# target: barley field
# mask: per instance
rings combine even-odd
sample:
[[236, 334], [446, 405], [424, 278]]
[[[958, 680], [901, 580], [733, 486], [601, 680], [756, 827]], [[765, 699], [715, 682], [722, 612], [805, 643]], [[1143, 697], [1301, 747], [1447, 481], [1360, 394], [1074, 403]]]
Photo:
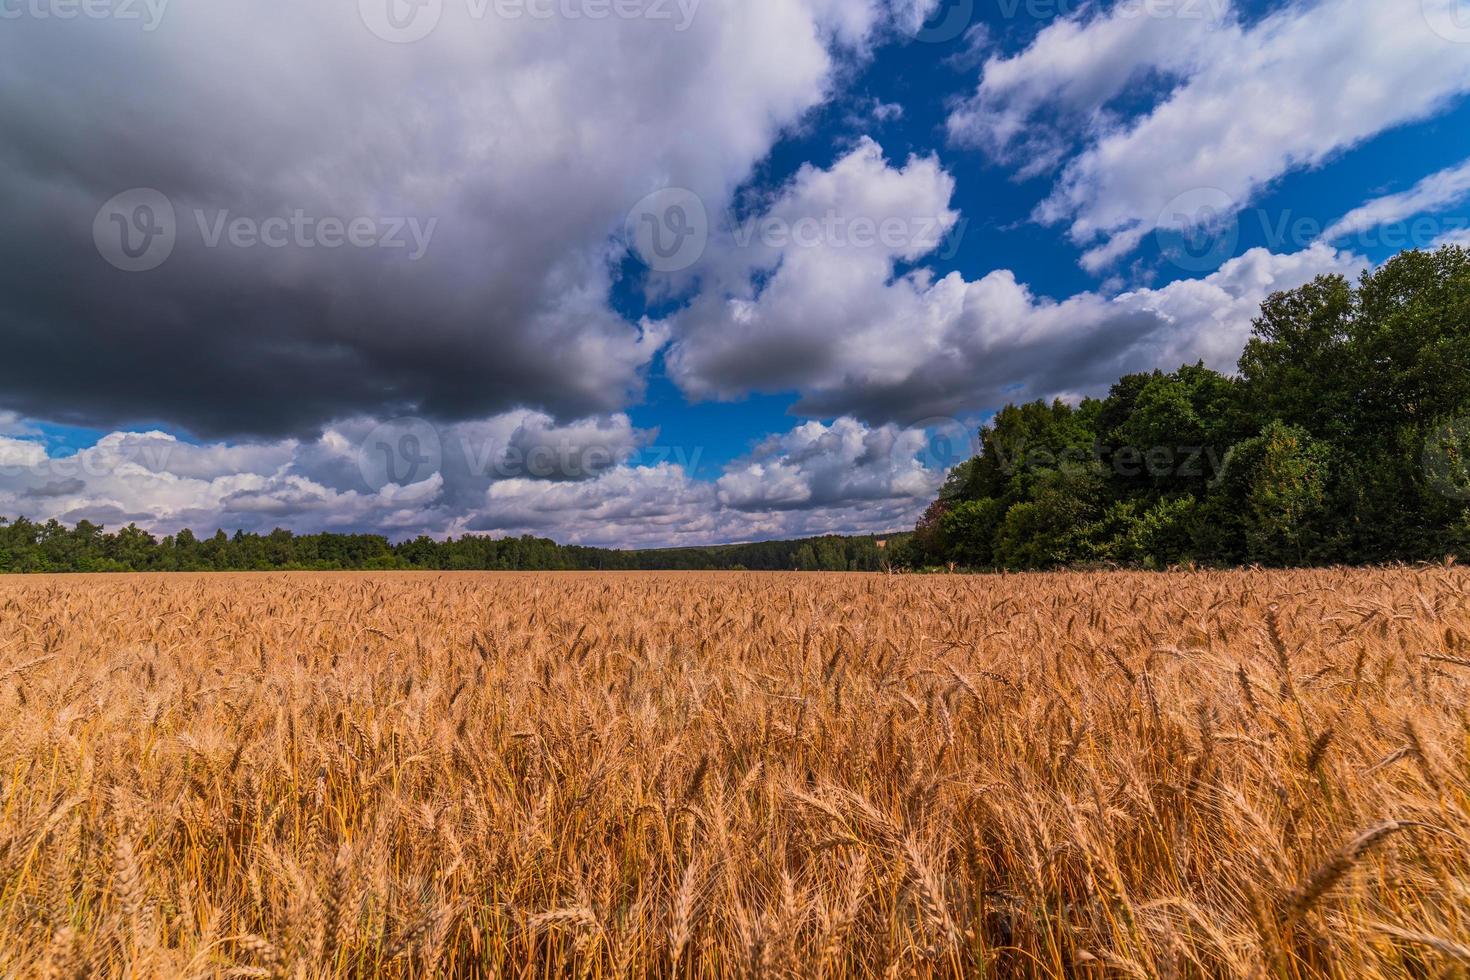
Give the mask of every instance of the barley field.
[[749, 575], [312, 575], [8, 578], [0, 589], [0, 976], [1004, 977], [1453, 977], [1470, 969], [1470, 575], [1454, 566], [1397, 570], [961, 577]]

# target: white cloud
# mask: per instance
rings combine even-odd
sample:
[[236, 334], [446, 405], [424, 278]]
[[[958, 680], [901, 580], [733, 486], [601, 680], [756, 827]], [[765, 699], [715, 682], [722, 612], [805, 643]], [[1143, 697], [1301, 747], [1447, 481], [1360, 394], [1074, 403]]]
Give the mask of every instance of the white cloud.
[[37, 435], [38, 431], [14, 412], [0, 411], [0, 436], [18, 436]]
[[1322, 235], [1323, 241], [1334, 241], [1430, 212], [1437, 209], [1461, 205], [1470, 199], [1470, 159], [1463, 163], [1428, 176], [1407, 191], [1378, 197], [1356, 208], [1332, 224]]
[[[1052, 193], [1035, 212], [1039, 221], [1068, 224], [1072, 240], [1090, 248], [1083, 265], [1096, 270], [1127, 253], [1156, 228], [1178, 228], [1180, 219], [1169, 205], [1182, 195], [1205, 188], [1242, 208], [1274, 180], [1290, 171], [1320, 165], [1333, 155], [1392, 127], [1431, 116], [1470, 88], [1470, 47], [1451, 42], [1431, 28], [1429, 19], [1459, 0], [1388, 3], [1378, 0], [1314, 0], [1292, 4], [1247, 24], [1225, 7], [1209, 20], [1183, 18], [1199, 5], [1179, 5], [1175, 17], [1128, 16], [1124, 11], [1153, 5], [1116, 5], [1108, 15], [1080, 14], [1047, 28], [1021, 55], [988, 61], [978, 94], [953, 114], [950, 128], [957, 138], [981, 144], [1006, 160], [1040, 141], [1042, 162], [1060, 160], [1068, 140], [1085, 133], [1086, 148], [1067, 162]], [[1171, 81], [1157, 105], [1136, 118], [1122, 119], [1105, 111], [1128, 86], [1156, 71]]]
[[[906, 323], [917, 300], [928, 291], [926, 273], [913, 273], [886, 287], [896, 262], [917, 260], [941, 247], [960, 219], [949, 205], [955, 183], [934, 158], [913, 158], [900, 168], [889, 167], [878, 145], [868, 139], [826, 171], [805, 167], [760, 216], [775, 227], [796, 227], [810, 221], [826, 227], [801, 244], [763, 240], [757, 233], [747, 245], [728, 238], [718, 242], [706, 259], [706, 289], [669, 323], [675, 340], [667, 358], [671, 372], [685, 391], [698, 398], [734, 398], [750, 390], [777, 391], [806, 388], [816, 380], [854, 371], [897, 382], [912, 373], [929, 354], [926, 336]], [[889, 221], [897, 234], [882, 241], [875, 231]], [[865, 232], [855, 244], [854, 229]]]
[[1192, 68], [1218, 32], [1234, 23], [1227, 0], [1207, 0], [1179, 7], [1181, 12], [1167, 17], [1149, 13], [1155, 5], [1121, 2], [1105, 13], [1090, 7], [1075, 16], [1057, 19], [1044, 28], [1024, 51], [1013, 56], [991, 55], [984, 63], [981, 82], [975, 94], [957, 107], [948, 120], [949, 134], [958, 143], [980, 147], [999, 161], [1017, 165], [1023, 177], [1052, 170], [1079, 136], [1110, 124], [1103, 110], [1123, 93], [1134, 90], [1153, 73], [1167, 78], [1182, 75]]
[[0, 467], [9, 468], [23, 468], [33, 466], [46, 459], [45, 447], [35, 442], [0, 436]]
[[[1221, 370], [1232, 370], [1263, 300], [1273, 292], [1296, 287], [1320, 274], [1359, 270], [1362, 260], [1320, 244], [1286, 256], [1253, 249], [1204, 278], [1115, 295], [1086, 291], [1058, 301], [1037, 295], [1006, 269], [969, 281], [957, 272], [936, 280], [925, 268], [897, 275], [898, 263], [932, 252], [936, 246], [912, 248], [901, 242], [860, 248], [834, 242], [741, 248], [725, 241], [709, 265], [719, 272], [688, 308], [670, 319], [674, 342], [667, 359], [673, 377], [693, 397], [734, 399], [753, 391], [799, 391], [798, 410], [819, 418], [848, 415], [877, 423], [915, 424], [919, 419], [956, 416], [1018, 400], [1075, 392], [1098, 393], [1127, 372], [1203, 361]], [[948, 206], [954, 183], [934, 159], [912, 159], [900, 168], [888, 165], [876, 144], [866, 143], [826, 171], [806, 170], [770, 203], [770, 213], [790, 222], [836, 214], [841, 228], [859, 214], [876, 220], [938, 214], [946, 231], [962, 228]]]
[[889, 426], [870, 428], [850, 418], [841, 418], [829, 425], [809, 421], [786, 434], [769, 438], [746, 460], [731, 467], [715, 484], [721, 504], [741, 511], [794, 510], [889, 501], [909, 502], [931, 498], [938, 490], [944, 474], [925, 467], [920, 458], [926, 447], [925, 432]]

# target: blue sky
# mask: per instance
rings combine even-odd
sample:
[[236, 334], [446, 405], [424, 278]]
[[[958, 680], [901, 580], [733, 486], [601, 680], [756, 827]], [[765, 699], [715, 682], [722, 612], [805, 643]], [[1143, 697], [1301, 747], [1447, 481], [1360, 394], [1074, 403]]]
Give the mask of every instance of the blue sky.
[[[910, 526], [956, 459], [934, 447], [964, 441], [1006, 400], [1100, 395], [1119, 374], [1199, 360], [1230, 370], [1264, 296], [1328, 273], [1354, 275], [1400, 250], [1470, 239], [1470, 10], [1459, 0], [835, 0], [631, 0], [611, 16], [593, 0], [557, 0], [535, 15], [467, 0], [360, 0], [355, 11], [303, 10], [282, 0], [223, 0], [208, 11], [156, 1], [139, 20], [106, 3], [89, 19], [60, 19], [40, 0], [0, 30], [0, 129], [10, 134], [0, 192], [14, 220], [1, 238], [0, 513], [152, 527], [373, 530], [388, 534], [534, 533], [586, 543], [653, 547]], [[666, 234], [686, 251], [669, 259], [648, 236]]]

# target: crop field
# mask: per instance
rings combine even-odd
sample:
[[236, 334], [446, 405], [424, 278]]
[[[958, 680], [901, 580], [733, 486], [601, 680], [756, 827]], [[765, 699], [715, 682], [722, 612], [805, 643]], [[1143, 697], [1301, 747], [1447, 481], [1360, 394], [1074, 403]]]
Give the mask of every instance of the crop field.
[[1453, 977], [1470, 967], [1470, 575], [1455, 566], [1390, 570], [966, 577], [766, 575], [314, 575], [4, 578], [0, 591], [0, 976], [1007, 977]]

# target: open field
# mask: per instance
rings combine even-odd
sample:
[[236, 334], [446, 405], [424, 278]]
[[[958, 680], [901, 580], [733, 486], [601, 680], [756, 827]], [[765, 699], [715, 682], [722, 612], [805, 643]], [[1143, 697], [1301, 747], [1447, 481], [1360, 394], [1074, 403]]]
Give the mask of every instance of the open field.
[[1470, 576], [1456, 567], [1396, 571], [967, 577], [673, 575], [76, 577], [0, 579], [0, 975], [91, 975], [838, 976], [1463, 976], [1470, 962]]

